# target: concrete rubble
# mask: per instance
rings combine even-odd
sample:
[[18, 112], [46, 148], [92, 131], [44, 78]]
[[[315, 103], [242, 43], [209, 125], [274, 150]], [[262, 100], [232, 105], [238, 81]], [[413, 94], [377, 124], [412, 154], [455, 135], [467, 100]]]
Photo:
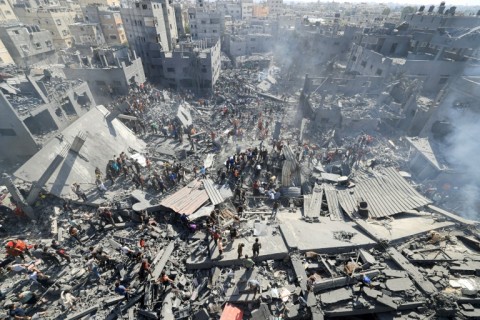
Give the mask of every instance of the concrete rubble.
[[[112, 96], [107, 105], [91, 105], [79, 119], [62, 129], [31, 158], [0, 179], [0, 233], [4, 246], [0, 254], [0, 306], [12, 314], [23, 312], [34, 319], [222, 319], [319, 319], [342, 318], [415, 319], [480, 318], [480, 235], [476, 222], [460, 217], [441, 206], [426, 182], [415, 179], [410, 172], [412, 146], [427, 148], [428, 144], [392, 130], [408, 118], [407, 104], [432, 102], [423, 96], [393, 100], [396, 90], [371, 80], [368, 94], [349, 86], [331, 88], [334, 81], [357, 81], [352, 74], [342, 74], [343, 78], [300, 76], [291, 84], [291, 68], [278, 62], [268, 53], [236, 59], [236, 67], [222, 71], [212, 93], [201, 97], [189, 91], [174, 91], [149, 84], [133, 85], [127, 96]], [[36, 102], [12, 93], [13, 106]], [[399, 80], [395, 88], [405, 85], [405, 96], [414, 89]], [[342, 69], [332, 62], [330, 68]]]

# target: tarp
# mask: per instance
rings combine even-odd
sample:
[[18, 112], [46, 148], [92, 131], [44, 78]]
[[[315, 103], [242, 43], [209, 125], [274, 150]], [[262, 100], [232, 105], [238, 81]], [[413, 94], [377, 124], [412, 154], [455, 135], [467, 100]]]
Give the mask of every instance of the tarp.
[[220, 320], [242, 320], [243, 318], [243, 310], [242, 310], [238, 307], [231, 304], [227, 303], [222, 313]]

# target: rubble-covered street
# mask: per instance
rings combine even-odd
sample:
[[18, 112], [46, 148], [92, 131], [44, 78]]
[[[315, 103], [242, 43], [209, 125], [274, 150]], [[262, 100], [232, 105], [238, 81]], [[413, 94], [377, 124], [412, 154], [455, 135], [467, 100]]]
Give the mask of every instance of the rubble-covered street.
[[[462, 318], [478, 317], [478, 294], [479, 244], [475, 224], [437, 208], [414, 184], [407, 172], [408, 144], [377, 127], [357, 135], [337, 137], [333, 129], [319, 134], [308, 121], [299, 119], [295, 92], [284, 91], [281, 96], [260, 93], [255, 89], [262, 80], [257, 69], [226, 70], [219, 81], [216, 92], [208, 98], [198, 99], [187, 93], [180, 94], [146, 85], [105, 108], [98, 106], [85, 115], [88, 123], [81, 135], [72, 130], [70, 149], [77, 148], [75, 154], [61, 152], [56, 156], [65, 160], [49, 163], [48, 158], [65, 143], [54, 140], [14, 173], [20, 180], [5, 189], [2, 202], [6, 209], [2, 224], [5, 248], [2, 265], [1, 304], [20, 314], [25, 311], [35, 319], [268, 319], [317, 319], [375, 314], [397, 319], [422, 319], [455, 316]], [[32, 191], [39, 195], [30, 212], [9, 205], [8, 199], [24, 201], [32, 196]], [[93, 132], [106, 139], [103, 145], [91, 145]], [[41, 181], [46, 188], [41, 190], [27, 181]], [[116, 145], [119, 134], [129, 143]], [[65, 188], [56, 188], [57, 181], [65, 181]]]

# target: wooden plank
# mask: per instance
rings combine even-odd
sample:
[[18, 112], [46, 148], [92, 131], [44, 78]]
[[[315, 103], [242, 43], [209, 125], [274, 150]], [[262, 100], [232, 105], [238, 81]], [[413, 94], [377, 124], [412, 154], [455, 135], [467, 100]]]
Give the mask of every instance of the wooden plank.
[[414, 282], [418, 285], [422, 292], [426, 294], [430, 295], [438, 291], [437, 290], [436, 287], [429, 281], [425, 279], [423, 275], [419, 272], [417, 268], [410, 263], [403, 255], [394, 248], [390, 247], [387, 251], [394, 262], [398, 264], [401, 268], [407, 272]]

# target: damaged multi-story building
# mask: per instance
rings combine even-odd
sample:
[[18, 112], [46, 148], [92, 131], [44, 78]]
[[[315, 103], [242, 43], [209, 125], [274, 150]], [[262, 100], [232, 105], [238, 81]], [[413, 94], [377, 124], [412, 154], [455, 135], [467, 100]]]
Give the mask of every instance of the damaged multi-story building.
[[85, 22], [98, 24], [103, 34], [105, 41], [108, 45], [123, 45], [128, 43], [119, 7], [106, 6], [95, 4], [89, 4], [82, 7], [83, 14]]
[[86, 82], [77, 79], [70, 80], [54, 75], [48, 70], [37, 73], [30, 73], [24, 72], [20, 69], [8, 69], [15, 72], [12, 76], [2, 81], [0, 87], [4, 108], [1, 109], [2, 115], [0, 116], [1, 128], [7, 130], [0, 141], [2, 150], [11, 150], [2, 154], [2, 159], [14, 161], [20, 157], [30, 156], [37, 152], [43, 143], [54, 137], [56, 132], [65, 128], [84, 114], [94, 105], [95, 101]]
[[28, 25], [35, 25], [40, 27], [40, 29], [48, 30], [51, 34], [53, 39], [53, 45], [58, 49], [67, 48], [73, 46], [73, 37], [69, 29], [69, 25], [73, 24], [82, 18], [78, 16], [78, 13], [69, 7], [56, 4], [40, 6], [32, 1], [19, 2], [14, 5], [14, 11], [20, 21]]
[[57, 56], [55, 50], [52, 37], [49, 31], [40, 29], [38, 25], [25, 25], [17, 23], [18, 24], [4, 25], [0, 25], [0, 38], [16, 64], [20, 67], [29, 67], [39, 63], [54, 63]]
[[66, 54], [62, 56], [65, 61], [65, 66], [64, 73], [67, 79], [73, 80], [80, 79], [85, 79], [89, 86], [91, 91], [94, 96], [97, 103], [108, 103], [113, 96], [117, 96], [126, 95], [131, 88], [135, 88], [145, 83], [146, 80], [141, 58], [137, 57], [125, 47], [109, 47], [107, 48], [97, 48], [93, 50], [93, 55], [70, 54]]
[[171, 2], [167, 1], [145, 1], [132, 3], [127, 7], [122, 7], [121, 11], [129, 44], [142, 59], [147, 78], [152, 82], [163, 83], [172, 88], [183, 88], [199, 90], [211, 90], [217, 79], [220, 71], [220, 43], [219, 39], [196, 41], [178, 41], [178, 30], [176, 25], [175, 10]]
[[420, 79], [422, 83], [422, 93], [429, 94], [438, 92], [448, 81], [466, 70], [473, 76], [478, 75], [479, 63], [474, 57], [478, 54], [480, 42], [477, 29], [471, 22], [478, 18], [469, 16], [453, 16], [454, 12], [446, 15], [440, 12], [436, 13], [429, 10], [429, 12], [421, 11], [417, 14], [408, 15], [402, 23], [398, 25], [387, 23], [383, 27], [357, 33], [354, 39], [355, 44], [351, 52], [347, 66], [347, 71], [364, 75], [375, 75], [384, 77], [388, 81], [394, 81], [395, 77], [400, 75], [415, 79]]

